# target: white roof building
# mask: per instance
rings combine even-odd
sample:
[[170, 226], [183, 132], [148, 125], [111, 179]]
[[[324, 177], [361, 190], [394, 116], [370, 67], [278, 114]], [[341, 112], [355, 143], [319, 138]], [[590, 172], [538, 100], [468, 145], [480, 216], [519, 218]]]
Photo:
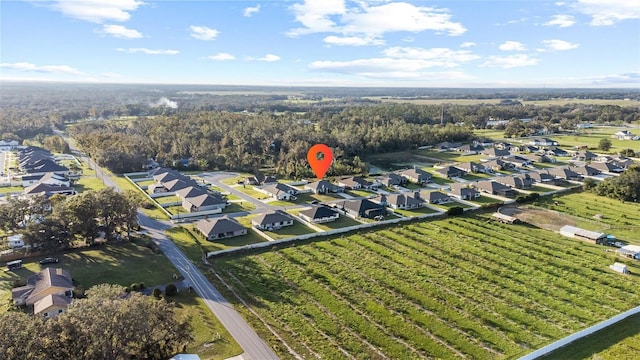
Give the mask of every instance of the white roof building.
[[624, 274], [628, 274], [629, 273], [628, 269], [626, 265], [621, 263], [616, 262], [608, 267], [610, 268], [610, 269], [617, 272]]

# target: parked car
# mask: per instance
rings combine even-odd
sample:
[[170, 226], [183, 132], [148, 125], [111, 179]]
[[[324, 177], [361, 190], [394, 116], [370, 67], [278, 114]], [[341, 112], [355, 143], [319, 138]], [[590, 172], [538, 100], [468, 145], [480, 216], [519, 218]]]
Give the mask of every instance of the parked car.
[[39, 261], [39, 262], [41, 265], [48, 264], [58, 263], [60, 259], [51, 257], [47, 257]]

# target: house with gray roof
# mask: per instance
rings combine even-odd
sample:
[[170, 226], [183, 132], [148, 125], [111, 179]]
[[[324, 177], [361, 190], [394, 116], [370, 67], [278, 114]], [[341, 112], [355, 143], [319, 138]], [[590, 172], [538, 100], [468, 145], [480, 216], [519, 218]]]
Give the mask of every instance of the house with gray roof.
[[374, 218], [378, 216], [383, 216], [387, 213], [383, 205], [375, 203], [367, 199], [359, 199], [357, 200], [349, 200], [342, 203], [342, 208], [349, 217], [356, 218], [360, 217], [365, 218]]
[[480, 192], [473, 188], [471, 188], [464, 184], [453, 184], [450, 189], [449, 192], [452, 196], [461, 200], [472, 200], [476, 199], [480, 197]]
[[28, 278], [26, 285], [12, 289], [12, 299], [15, 305], [34, 305], [34, 314], [46, 317], [52, 317], [64, 311], [66, 307], [71, 301], [74, 287], [70, 273], [68, 271], [58, 268], [47, 267], [36, 274]]
[[238, 223], [235, 219], [224, 216], [219, 218], [199, 220], [196, 224], [196, 228], [203, 234], [206, 239], [210, 241], [245, 235], [247, 234], [247, 228]]
[[513, 197], [518, 195], [517, 191], [508, 186], [504, 185], [492, 180], [487, 180], [485, 181], [479, 181], [473, 184], [474, 187], [480, 191], [483, 192], [494, 195], [498, 195], [508, 197]]
[[413, 168], [409, 169], [402, 170], [397, 172], [397, 174], [407, 179], [408, 181], [422, 185], [427, 183], [431, 181], [432, 174], [428, 172], [418, 168]]
[[377, 189], [378, 185], [363, 178], [356, 176], [352, 176], [354, 177], [345, 178], [338, 180], [337, 184], [347, 189], [355, 189], [353, 190], [362, 189]]
[[273, 183], [260, 187], [255, 187], [254, 189], [258, 190], [269, 195], [269, 196], [278, 200], [282, 200], [286, 201], [295, 200], [297, 195], [299, 191], [295, 188], [286, 184], [280, 183]]
[[318, 206], [312, 206], [311, 208], [304, 210], [299, 213], [299, 216], [306, 221], [312, 223], [325, 223], [334, 221], [339, 218], [339, 213], [333, 209], [323, 205]]
[[303, 187], [310, 190], [316, 194], [320, 194], [335, 193], [344, 192], [344, 187], [333, 184], [326, 180], [320, 180], [320, 181], [308, 183]]
[[253, 226], [261, 230], [274, 231], [286, 226], [290, 226], [294, 225], [293, 219], [279, 211], [275, 211], [273, 212], [263, 213], [259, 215], [251, 220]]
[[424, 192], [420, 193], [420, 197], [430, 204], [441, 204], [448, 203], [453, 201], [450, 196], [442, 192], [438, 191], [431, 191], [429, 192]]
[[445, 167], [437, 169], [435, 171], [440, 174], [444, 177], [449, 178], [464, 177], [467, 173], [467, 172], [454, 166], [445, 166]]
[[225, 208], [227, 204], [227, 200], [219, 195], [214, 195], [207, 193], [202, 193], [202, 194], [182, 199], [182, 207], [189, 212], [198, 212], [209, 211], [217, 209], [221, 210]]
[[389, 207], [393, 209], [401, 209], [405, 210], [416, 209], [424, 206], [424, 200], [420, 198], [419, 193], [409, 195], [409, 193], [390, 193], [392, 194], [381, 195], [374, 199], [382, 205]]
[[26, 195], [39, 195], [41, 194], [49, 197], [56, 194], [67, 195], [75, 195], [76, 193], [75, 189], [72, 187], [56, 185], [47, 184], [43, 183], [38, 183], [33, 185], [32, 185], [25, 188], [23, 193]]
[[530, 178], [518, 176], [505, 176], [503, 177], [499, 177], [495, 178], [495, 181], [501, 184], [508, 186], [512, 188], [521, 189], [527, 189], [532, 187], [534, 181]]

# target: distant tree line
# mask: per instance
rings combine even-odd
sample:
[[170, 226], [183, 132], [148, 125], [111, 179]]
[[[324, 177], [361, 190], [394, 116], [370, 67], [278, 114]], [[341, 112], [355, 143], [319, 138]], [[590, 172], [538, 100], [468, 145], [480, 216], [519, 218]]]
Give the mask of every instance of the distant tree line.
[[95, 359], [108, 360], [141, 359], [160, 360], [167, 359], [184, 350], [193, 337], [193, 331], [188, 319], [178, 318], [174, 305], [163, 300], [145, 296], [138, 293], [125, 293], [123, 287], [110, 285], [99, 285], [86, 291], [87, 298], [75, 299], [66, 311], [51, 319], [47, 319], [15, 311], [0, 313], [0, 351], [3, 359], [39, 360], [64, 359]]
[[272, 167], [280, 175], [290, 177], [303, 177], [312, 175], [306, 160], [307, 151], [314, 143], [325, 143], [333, 149], [335, 162], [327, 175], [363, 173], [366, 169], [361, 157], [365, 155], [407, 150], [444, 141], [460, 141], [472, 139], [471, 128], [448, 123], [441, 126], [436, 110], [392, 104], [381, 106], [350, 107], [339, 112], [325, 111], [310, 112], [302, 114], [286, 113], [279, 115], [264, 112], [251, 114], [210, 111], [159, 116], [152, 119], [142, 118], [127, 122], [88, 122], [76, 124], [68, 130], [81, 148], [100, 164], [116, 172], [139, 171], [148, 157], [165, 161], [170, 165], [176, 160], [189, 158], [192, 166], [202, 169], [224, 169], [254, 171], [266, 167]]
[[76, 196], [66, 197], [62, 195], [55, 195], [49, 198], [41, 195], [27, 198], [12, 198], [6, 203], [0, 205], [0, 226], [3, 230], [23, 234], [23, 239], [26, 244], [39, 247], [46, 250], [51, 249], [71, 247], [74, 241], [79, 240], [91, 244], [100, 232], [104, 232], [106, 240], [111, 240], [117, 230], [129, 233], [137, 224], [137, 208], [140, 202], [138, 194], [130, 192], [124, 193], [117, 192], [110, 188], [84, 192]]

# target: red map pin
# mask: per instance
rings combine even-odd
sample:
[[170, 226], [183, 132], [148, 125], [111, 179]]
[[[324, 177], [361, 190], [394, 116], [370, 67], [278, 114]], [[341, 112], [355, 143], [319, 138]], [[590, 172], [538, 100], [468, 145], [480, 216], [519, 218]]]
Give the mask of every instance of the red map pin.
[[[333, 159], [333, 155], [331, 149], [327, 145], [323, 144], [314, 144], [309, 150], [307, 155], [307, 159], [311, 167], [315, 174], [318, 179], [322, 179], [331, 165]], [[322, 153], [323, 157], [320, 159], [318, 159], [318, 154]]]

